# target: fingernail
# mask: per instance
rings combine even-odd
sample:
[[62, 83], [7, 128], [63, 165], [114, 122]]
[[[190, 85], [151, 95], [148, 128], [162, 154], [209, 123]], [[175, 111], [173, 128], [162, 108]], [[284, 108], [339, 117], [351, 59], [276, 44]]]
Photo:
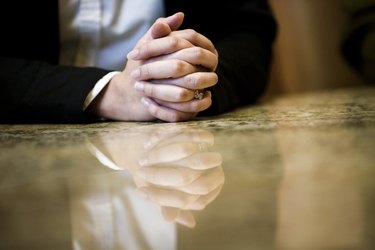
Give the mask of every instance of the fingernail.
[[144, 84], [140, 82], [137, 81], [134, 86], [135, 86], [135, 89], [139, 91], [143, 91], [144, 89]]
[[137, 49], [133, 49], [135, 50], [130, 51], [127, 56], [128, 59], [137, 59], [137, 58], [139, 54], [139, 50]]

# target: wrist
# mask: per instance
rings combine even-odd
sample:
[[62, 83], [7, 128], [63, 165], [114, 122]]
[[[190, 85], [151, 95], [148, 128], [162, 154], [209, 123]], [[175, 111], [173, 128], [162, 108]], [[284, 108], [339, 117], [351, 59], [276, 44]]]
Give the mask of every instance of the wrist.
[[87, 96], [84, 103], [84, 111], [98, 117], [105, 118], [109, 118], [108, 114], [108, 110], [112, 110], [111, 105], [114, 105], [109, 101], [113, 98], [109, 98], [110, 93], [108, 90], [111, 80], [117, 75], [122, 72], [113, 71], [107, 74], [103, 77], [96, 83], [94, 87]]

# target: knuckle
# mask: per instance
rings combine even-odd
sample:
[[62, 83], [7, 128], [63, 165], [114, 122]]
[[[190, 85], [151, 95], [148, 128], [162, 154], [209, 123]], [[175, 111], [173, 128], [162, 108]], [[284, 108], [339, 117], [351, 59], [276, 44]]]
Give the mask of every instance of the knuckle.
[[191, 97], [190, 91], [186, 89], [180, 88], [178, 92], [178, 95], [177, 96], [179, 100], [184, 101], [189, 100]]
[[195, 40], [198, 36], [197, 32], [193, 29], [187, 29], [186, 31], [187, 37], [191, 40]]
[[168, 38], [168, 42], [170, 47], [174, 48], [172, 49], [177, 49], [179, 46], [179, 39], [175, 37], [171, 36], [169, 37]]
[[177, 72], [184, 72], [186, 67], [186, 64], [183, 62], [179, 60], [176, 60], [174, 64], [174, 71]]
[[204, 54], [203, 50], [199, 47], [195, 47], [191, 48], [191, 53], [192, 53], [194, 57], [201, 58], [205, 55]]

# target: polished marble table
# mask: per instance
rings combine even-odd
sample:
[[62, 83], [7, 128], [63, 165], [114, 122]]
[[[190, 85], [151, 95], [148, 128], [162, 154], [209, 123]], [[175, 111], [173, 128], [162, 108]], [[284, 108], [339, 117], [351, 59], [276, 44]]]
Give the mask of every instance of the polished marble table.
[[174, 124], [168, 123], [140, 123], [106, 122], [90, 124], [70, 124], [0, 125], [0, 249], [91, 249], [116, 249], [207, 250], [290, 249], [294, 250], [331, 249], [375, 249], [375, 86], [361, 86], [279, 97], [272, 100], [214, 117], [203, 117], [193, 121]]

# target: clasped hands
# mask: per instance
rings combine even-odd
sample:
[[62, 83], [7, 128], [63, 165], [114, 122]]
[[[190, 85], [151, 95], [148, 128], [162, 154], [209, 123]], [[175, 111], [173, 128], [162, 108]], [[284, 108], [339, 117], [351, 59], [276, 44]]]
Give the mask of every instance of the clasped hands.
[[179, 30], [184, 18], [184, 13], [177, 13], [171, 16], [158, 19], [138, 42], [133, 50], [127, 55], [128, 60], [123, 71], [113, 77], [107, 86], [95, 100], [94, 113], [99, 116], [115, 120], [130, 121], [150, 121], [158, 119], [169, 122], [186, 121], [194, 118], [199, 112], [209, 108], [212, 102], [210, 91], [206, 90], [201, 98], [194, 98], [195, 90], [203, 90], [215, 85], [218, 80], [215, 70], [218, 64], [218, 54], [212, 42], [201, 34], [191, 29]]
[[213, 136], [209, 131], [193, 128], [178, 128], [164, 127], [154, 130], [147, 127], [141, 127], [138, 131], [106, 133], [88, 139], [88, 145], [91, 152], [97, 156], [101, 156], [101, 162], [111, 169], [120, 170], [127, 170], [131, 175], [138, 191], [143, 197], [159, 206], [164, 219], [171, 222], [175, 222], [188, 227], [194, 227], [196, 222], [192, 211], [202, 210], [218, 196], [224, 184], [225, 178], [222, 163], [222, 155], [217, 152], [209, 152], [208, 148], [212, 146], [214, 142]]
[[210, 203], [217, 198], [223, 186], [225, 179], [222, 163], [222, 157], [220, 153], [216, 152], [209, 152], [208, 147], [212, 146], [214, 138], [209, 131], [196, 129], [185, 132], [165, 133], [154, 133], [148, 142], [145, 146], [145, 151], [138, 159], [139, 167], [133, 172], [133, 178], [138, 190], [146, 199], [150, 200], [160, 206], [162, 215], [167, 221], [176, 222], [180, 224], [191, 228], [195, 227], [196, 222], [192, 211], [202, 210]]

